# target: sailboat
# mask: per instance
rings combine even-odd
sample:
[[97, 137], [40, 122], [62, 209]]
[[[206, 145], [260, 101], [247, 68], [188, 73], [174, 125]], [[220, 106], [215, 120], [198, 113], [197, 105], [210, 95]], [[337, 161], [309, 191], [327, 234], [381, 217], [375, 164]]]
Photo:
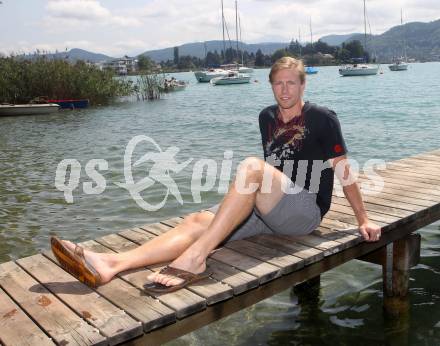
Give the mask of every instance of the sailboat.
[[[388, 66], [391, 71], [406, 71], [408, 68], [407, 57], [406, 48], [406, 44], [405, 39], [403, 43], [404, 57], [399, 58], [395, 59], [394, 63]], [[401, 12], [401, 26], [403, 26], [403, 20], [402, 9]]]
[[[356, 63], [358, 64], [353, 64], [342, 66], [339, 70], [339, 74], [343, 76], [358, 76], [377, 75], [380, 65], [371, 65], [363, 63]], [[367, 46], [367, 42], [366, 21], [366, 0], [364, 0], [364, 46], [366, 51]]]
[[[318, 69], [316, 67], [312, 66], [305, 66], [305, 73], [308, 74], [316, 74], [318, 73]], [[311, 16], [310, 19], [310, 31], [311, 45], [313, 48], [313, 42], [312, 27]]]
[[[228, 75], [230, 71], [226, 69], [221, 67], [222, 68], [211, 68], [199, 71], [195, 71], [194, 74], [198, 82], [204, 82], [208, 83], [214, 78], [215, 78]], [[223, 0], [221, 0], [222, 18], [223, 40], [223, 50], [224, 54], [226, 52], [225, 43], [225, 32], [224, 11]], [[206, 43], [205, 45], [205, 60], [206, 58]]]
[[[210, 83], [214, 85], [221, 85], [242, 84], [250, 82], [250, 78], [249, 74], [241, 73], [238, 66], [235, 71], [229, 71], [227, 75], [221, 76], [211, 79]], [[239, 53], [238, 38], [238, 17], [237, 0], [235, 0], [236, 23], [236, 36], [237, 54]]]

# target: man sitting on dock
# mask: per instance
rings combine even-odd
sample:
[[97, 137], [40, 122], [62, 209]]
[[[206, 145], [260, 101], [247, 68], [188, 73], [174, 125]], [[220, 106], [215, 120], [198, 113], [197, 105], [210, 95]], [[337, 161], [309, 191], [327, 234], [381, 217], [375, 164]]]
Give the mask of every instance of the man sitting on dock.
[[[272, 67], [269, 78], [277, 104], [266, 108], [260, 113], [259, 121], [264, 153], [264, 160], [252, 157], [245, 159], [238, 168], [236, 177], [220, 205], [206, 211], [190, 214], [175, 228], [130, 251], [114, 254], [102, 254], [88, 251], [70, 242], [52, 238], [52, 250], [63, 267], [83, 282], [91, 286], [96, 286], [108, 282], [118, 273], [125, 270], [171, 261], [169, 265], [148, 278], [152, 281], [144, 286], [146, 290], [152, 292], [171, 292], [208, 276], [206, 260], [212, 251], [225, 242], [246, 238], [258, 234], [280, 234], [292, 236], [307, 235], [317, 228], [330, 207], [333, 188], [334, 171], [341, 166], [343, 171], [338, 176], [343, 183], [343, 191], [353, 209], [359, 225], [359, 231], [366, 241], [378, 241], [382, 232], [379, 226], [369, 221], [358, 186], [355, 182], [347, 184], [347, 179], [351, 177], [350, 167], [346, 161], [346, 148], [338, 119], [333, 111], [304, 101], [305, 75], [303, 63], [293, 58], [285, 57], [278, 60]], [[328, 163], [327, 168], [321, 163]]]

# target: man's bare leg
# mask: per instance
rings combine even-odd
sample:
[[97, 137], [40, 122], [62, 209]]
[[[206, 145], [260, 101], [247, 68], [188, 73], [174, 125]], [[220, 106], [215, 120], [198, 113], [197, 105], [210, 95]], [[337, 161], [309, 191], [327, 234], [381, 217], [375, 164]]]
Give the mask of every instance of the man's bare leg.
[[[206, 231], [178, 257], [169, 266], [195, 273], [200, 273], [206, 270], [206, 259], [210, 252], [214, 249], [238, 226], [249, 216], [255, 206], [264, 215], [271, 211], [274, 206], [279, 202], [283, 195], [283, 190], [282, 185], [286, 186], [290, 180], [287, 176], [273, 167], [258, 158], [248, 158], [237, 173], [237, 176], [245, 176], [246, 187], [250, 184], [256, 184], [257, 188], [255, 192], [243, 194], [238, 191], [236, 184], [232, 183], [217, 213]], [[155, 273], [149, 277], [150, 280], [170, 286], [176, 285], [182, 282], [181, 279], [166, 275]], [[269, 192], [262, 191], [263, 178], [264, 174], [271, 177], [271, 187]]]
[[[169, 231], [134, 249], [120, 253], [110, 254], [98, 253], [86, 250], [84, 252], [85, 258], [97, 271], [100, 275], [103, 283], [110, 281], [113, 276], [122, 271], [141, 267], [153, 264], [171, 261], [175, 259], [183, 253], [189, 246], [195, 242], [208, 227], [215, 215], [207, 211], [188, 215], [179, 225]], [[76, 245], [68, 241], [64, 241], [65, 245], [73, 251]]]

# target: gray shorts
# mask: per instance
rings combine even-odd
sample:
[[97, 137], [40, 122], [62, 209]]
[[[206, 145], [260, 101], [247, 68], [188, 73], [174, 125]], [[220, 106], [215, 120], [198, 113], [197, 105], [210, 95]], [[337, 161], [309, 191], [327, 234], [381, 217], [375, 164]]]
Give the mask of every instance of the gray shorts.
[[[292, 194], [285, 194], [270, 212], [264, 215], [259, 212], [257, 208], [254, 209], [247, 219], [230, 234], [223, 242], [223, 244], [230, 241], [246, 238], [260, 234], [280, 234], [294, 236], [309, 234], [318, 227], [321, 221], [321, 213], [316, 201], [316, 194], [308, 192], [307, 190], [303, 190], [298, 193]], [[216, 205], [206, 210], [216, 213], [220, 205]]]

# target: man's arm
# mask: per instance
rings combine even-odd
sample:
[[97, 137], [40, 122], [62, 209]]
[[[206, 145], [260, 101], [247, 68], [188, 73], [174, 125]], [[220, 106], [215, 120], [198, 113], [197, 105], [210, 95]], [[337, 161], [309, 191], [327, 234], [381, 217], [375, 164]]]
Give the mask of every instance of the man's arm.
[[370, 221], [366, 212], [359, 187], [352, 174], [346, 155], [340, 156], [330, 160], [332, 167], [341, 183], [344, 194], [349, 202], [354, 212], [359, 225], [359, 231], [366, 241], [378, 241], [381, 234], [381, 227]]

